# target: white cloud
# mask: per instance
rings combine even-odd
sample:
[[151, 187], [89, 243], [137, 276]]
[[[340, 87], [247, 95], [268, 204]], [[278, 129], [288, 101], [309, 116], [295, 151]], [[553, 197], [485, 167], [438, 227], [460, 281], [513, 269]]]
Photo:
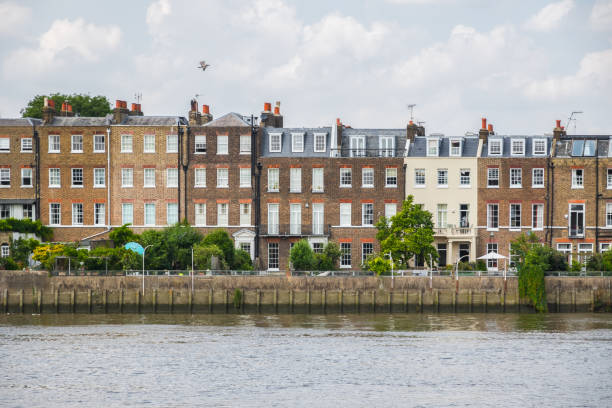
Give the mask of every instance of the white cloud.
[[171, 6], [168, 0], [158, 0], [150, 5], [147, 9], [146, 14], [146, 22], [150, 27], [158, 25], [162, 23], [165, 17], [171, 13]]
[[524, 94], [530, 98], [542, 100], [553, 100], [560, 98], [593, 95], [597, 93], [604, 94], [609, 93], [612, 87], [612, 55], [612, 48], [604, 51], [589, 53], [584, 56], [580, 63], [579, 68], [575, 74], [563, 76], [551, 76], [542, 80], [532, 80], [524, 87]]
[[4, 64], [4, 72], [10, 77], [36, 75], [47, 71], [52, 68], [59, 69], [69, 62], [74, 63], [82, 61], [89, 62], [99, 61], [102, 55], [116, 48], [119, 44], [121, 36], [121, 30], [115, 26], [99, 26], [86, 22], [81, 18], [72, 21], [65, 19], [54, 21], [49, 30], [40, 36], [38, 47], [34, 48], [22, 48], [15, 51], [8, 56]]
[[525, 24], [525, 28], [532, 30], [545, 32], [550, 31], [559, 26], [562, 19], [571, 11], [574, 6], [574, 0], [563, 0], [559, 2], [549, 4], [543, 8], [529, 19]]
[[29, 8], [21, 6], [11, 2], [0, 3], [0, 16], [2, 16], [2, 21], [0, 24], [0, 35], [7, 34], [15, 34], [15, 31], [20, 31], [20, 27], [25, 24], [30, 20], [31, 12]]
[[590, 17], [590, 22], [593, 29], [600, 30], [612, 30], [612, 1], [608, 0], [603, 1], [599, 0], [594, 5], [591, 12]]

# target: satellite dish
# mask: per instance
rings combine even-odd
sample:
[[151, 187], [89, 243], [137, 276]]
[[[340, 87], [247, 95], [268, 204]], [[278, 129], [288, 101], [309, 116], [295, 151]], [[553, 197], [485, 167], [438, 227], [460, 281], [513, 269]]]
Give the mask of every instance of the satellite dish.
[[202, 71], [203, 71], [207, 70], [205, 69], [211, 66], [205, 62], [207, 61], [200, 61], [199, 64], [198, 69], [202, 69]]

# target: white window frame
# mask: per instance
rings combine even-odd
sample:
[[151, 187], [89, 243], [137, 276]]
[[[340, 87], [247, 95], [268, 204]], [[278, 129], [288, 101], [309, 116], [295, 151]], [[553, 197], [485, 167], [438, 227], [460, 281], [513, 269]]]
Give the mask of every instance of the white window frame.
[[[143, 224], [146, 226], [155, 226], [156, 224], [156, 204], [153, 202], [145, 202], [143, 208], [143, 212], [144, 220]], [[147, 208], [150, 208], [152, 205], [153, 211], [152, 218], [153, 216], [152, 222], [148, 217]]]
[[11, 147], [11, 141], [10, 137], [0, 137], [0, 153], [10, 153]]
[[289, 192], [292, 193], [301, 193], [302, 191], [302, 171], [301, 167], [293, 167], [291, 168], [290, 169], [290, 187]]
[[391, 136], [381, 136], [379, 139], [379, 157], [394, 157], [395, 153], [395, 137]]
[[365, 136], [350, 136], [350, 157], [366, 157], [366, 151]]
[[179, 179], [179, 175], [178, 168], [167, 168], [166, 171], [166, 188], [178, 188]]
[[426, 156], [429, 157], [438, 157], [439, 155], [439, 138], [427, 138], [426, 141]]
[[[94, 134], [93, 137], [93, 152], [96, 153], [104, 153], [106, 149], [106, 135], [104, 134]], [[101, 142], [96, 139], [101, 138]], [[100, 146], [101, 144], [101, 149], [96, 146]]]
[[291, 133], [292, 141], [292, 152], [303, 152], [304, 150], [304, 135], [303, 131], [298, 133]]
[[[581, 169], [572, 169], [571, 172], [571, 188], [574, 189], [583, 189], [584, 187], [584, 168], [579, 168]], [[578, 171], [580, 171], [580, 177], [578, 177]]]
[[[9, 168], [0, 168], [0, 188], [10, 188], [11, 184], [11, 169]], [[7, 180], [8, 180], [8, 184], [5, 184]]]
[[280, 190], [280, 169], [277, 167], [272, 167], [268, 168], [268, 180], [267, 178], [268, 186], [268, 192], [279, 192]]
[[[178, 203], [167, 203], [166, 208], [166, 221], [167, 225], [173, 225], [177, 223], [178, 223], [179, 219], [178, 207]], [[173, 209], [176, 209], [176, 218], [174, 219], [175, 210]], [[172, 207], [172, 212], [171, 210]]]
[[[452, 157], [461, 157], [462, 155], [462, 140], [460, 139], [450, 139], [449, 142], [449, 156]], [[459, 151], [454, 151], [455, 148], [453, 146], [454, 143], [459, 143], [458, 150]]]
[[166, 153], [178, 153], [178, 135], [174, 134], [170, 134], [166, 135]]
[[[385, 187], [388, 188], [397, 188], [399, 183], [398, 176], [399, 172], [397, 167], [386, 167], [385, 170]], [[392, 173], [394, 172], [396, 173], [393, 177]], [[393, 179], [395, 179], [395, 183], [392, 183]]]
[[[350, 167], [341, 167], [339, 170], [340, 188], [351, 188], [352, 186], [352, 168]], [[351, 182], [347, 183], [346, 182], [347, 180]]]
[[510, 169], [510, 188], [522, 188], [522, 168], [518, 168], [514, 167]]
[[[362, 188], [374, 188], [375, 184], [374, 180], [374, 168], [370, 167], [363, 167], [362, 170]], [[371, 184], [370, 182], [366, 183], [366, 178], [371, 178]], [[367, 175], [366, 174], [366, 173], [372, 173]]]
[[217, 135], [217, 155], [228, 155], [229, 153], [229, 139], [228, 135]]
[[[463, 168], [461, 169], [460, 170], [460, 182], [459, 184], [460, 188], [470, 188], [471, 186], [471, 169], [467, 168]], [[467, 172], [467, 176], [462, 175], [465, 172]]]
[[194, 142], [194, 154], [199, 155], [203, 155], [207, 153], [207, 144], [206, 135], [195, 135]]
[[[49, 203], [49, 224], [52, 225], [61, 225], [61, 203]], [[54, 222], [55, 215], [57, 215], [57, 222]], [[54, 211], [54, 208], [56, 208], [57, 212]]]
[[[82, 168], [71, 168], [71, 188], [83, 188], [84, 186], [84, 169]], [[80, 176], [81, 182], [81, 184], [75, 184], [75, 171], [79, 172], [77, 171], [80, 170], [81, 178]]]
[[340, 226], [343, 227], [347, 227], [352, 225], [352, 203], [341, 203], [339, 204]]
[[[326, 134], [324, 133], [314, 133], [314, 137], [313, 150], [315, 152], [325, 152], [326, 144]], [[322, 143], [322, 148], [320, 146]]]
[[[340, 245], [340, 250], [341, 254], [340, 259], [340, 268], [351, 268], [352, 266], [352, 243], [350, 242], [341, 242]], [[348, 263], [346, 262], [348, 259]]]
[[217, 188], [229, 188], [229, 168], [225, 167], [219, 167], [221, 168], [217, 168]]
[[362, 203], [362, 226], [367, 227], [373, 227], [375, 222], [374, 218], [374, 204], [372, 203]]
[[[239, 207], [240, 212], [239, 217], [240, 226], [250, 226], [251, 224], [251, 203], [241, 203], [240, 202]], [[245, 209], [247, 210], [245, 213]]]
[[61, 151], [61, 144], [60, 135], [56, 134], [52, 134], [48, 135], [48, 153], [60, 153]]
[[290, 234], [293, 235], [297, 235], [301, 234], [302, 224], [302, 204], [298, 203], [290, 203]]
[[[498, 231], [499, 229], [499, 204], [497, 203], [487, 203], [487, 231]], [[496, 215], [497, 213], [496, 222], [497, 226], [492, 226], [492, 213], [493, 207], [496, 207]]]
[[72, 134], [71, 137], [71, 153], [83, 153], [83, 135], [81, 134]]
[[245, 168], [239, 168], [239, 187], [242, 188], [250, 188], [251, 186], [251, 170], [250, 166]]
[[[60, 188], [61, 186], [61, 172], [60, 168], [49, 168], [49, 188]], [[55, 177], [56, 176], [51, 173], [57, 173], [57, 184], [51, 182], [54, 181]]]
[[206, 188], [206, 168], [195, 168], [194, 171], [194, 188]]
[[123, 203], [121, 204], [122, 214], [122, 225], [129, 224], [133, 224], [133, 203]]
[[280, 211], [280, 205], [277, 203], [268, 203], [267, 209], [268, 235], [279, 235]]
[[439, 203], [436, 208], [437, 212], [436, 213], [437, 217], [436, 228], [438, 228], [442, 229], [447, 228], [448, 224], [448, 204], [444, 203]]
[[121, 135], [120, 148], [120, 152], [123, 153], [132, 153], [133, 151], [133, 135], [131, 134], [123, 134]]
[[[156, 168], [152, 167], [146, 167], [144, 168], [143, 169], [143, 188], [155, 188], [156, 186]], [[151, 174], [149, 173], [152, 173], [152, 177], [151, 179]]]
[[[30, 167], [23, 167], [25, 168], [21, 168], [21, 188], [32, 188], [33, 186], [33, 169]], [[28, 184], [24, 184], [24, 174], [28, 173], [29, 171], [29, 179], [30, 183]]]
[[[325, 192], [324, 191], [324, 168], [320, 167], [313, 167], [312, 172], [312, 192], [317, 193]], [[317, 179], [320, 178], [320, 186]]]
[[510, 146], [511, 156], [524, 156], [525, 154], [525, 139], [515, 138], [511, 138], [510, 141]]
[[[415, 168], [414, 171], [414, 187], [417, 188], [425, 188], [426, 186], [426, 170], [423, 168]], [[420, 183], [420, 182], [422, 178], [422, 183]]]
[[[545, 175], [544, 168], [533, 168], [532, 171], [532, 188], [544, 188], [545, 184]], [[542, 176], [541, 177], [542, 184], [538, 184], [536, 183], [536, 179], [540, 177], [536, 176], [536, 171], [541, 172]]]
[[[583, 203], [570, 203], [568, 207], [568, 235], [571, 237], [584, 237], [586, 229], [586, 205]], [[571, 225], [572, 213], [582, 213], [582, 233], [573, 235], [571, 233]], [[572, 206], [581, 206], [583, 210], [572, 211]]]
[[605, 212], [606, 210], [606, 227], [612, 227], [612, 203], [608, 202], [610, 203], [606, 203]]
[[107, 225], [106, 224], [105, 220], [106, 218], [106, 212], [105, 214], [106, 208], [105, 203], [94, 203], [94, 215], [93, 224], [99, 226]]
[[[520, 231], [522, 227], [522, 204], [518, 203], [509, 203], [509, 230], [512, 231]], [[518, 226], [514, 225], [512, 225], [513, 223], [513, 209], [514, 209], [516, 213], [516, 208], [518, 208]]]
[[[542, 138], [536, 138], [532, 139], [532, 155], [535, 156], [546, 156], [547, 152], [547, 140]], [[539, 144], [543, 144], [543, 152], [535, 147]]]
[[[156, 152], [156, 135], [154, 134], [144, 134], [143, 139], [143, 153], [147, 153], [147, 154]], [[152, 138], [152, 142], [151, 144], [151, 140]]]
[[[487, 188], [499, 188], [501, 183], [500, 182], [500, 168], [498, 167], [491, 167], [487, 168]], [[497, 173], [497, 178], [496, 176], [497, 181], [497, 185], [492, 185], [491, 186], [490, 181], [495, 180], [495, 178], [491, 177], [491, 173], [494, 169]]]
[[[436, 173], [437, 175], [437, 188], [448, 188], [448, 169], [446, 168], [438, 168]], [[441, 176], [444, 175], [443, 178], [445, 179], [445, 183], [441, 183]]]
[[72, 207], [71, 205], [72, 211], [72, 225], [83, 225], [83, 220], [84, 216], [83, 211], [83, 203], [72, 203]]
[[[21, 153], [29, 153], [33, 152], [33, 147], [32, 138], [21, 138]], [[28, 144], [23, 142], [28, 141], [29, 141], [29, 148], [28, 150], [27, 146], [23, 146]]]
[[325, 209], [323, 203], [312, 203], [312, 231], [313, 235], [322, 235], [324, 231], [325, 227]]
[[[612, 189], [612, 168], [607, 168], [606, 181], [607, 181], [606, 185], [607, 185], [606, 189]], [[611, 141], [611, 151], [612, 149], [612, 139]]]
[[282, 133], [269, 133], [269, 152], [274, 153], [280, 153], [282, 150]]
[[240, 135], [240, 154], [242, 155], [246, 155], [251, 154], [252, 147], [251, 146], [251, 135]]
[[134, 169], [130, 167], [124, 167], [126, 168], [121, 168], [121, 187], [124, 188], [131, 188], [134, 186], [133, 183], [133, 177]]
[[544, 224], [544, 204], [540, 203], [533, 203], [532, 206], [532, 230], [539, 231], [543, 230]]
[[280, 263], [279, 242], [268, 242], [268, 270], [275, 271], [279, 270]]
[[195, 225], [198, 226], [205, 226], [207, 225], [206, 220], [206, 203], [195, 203], [194, 209], [195, 221]]
[[503, 153], [503, 140], [501, 139], [489, 139], [488, 144], [488, 156], [501, 156]]
[[384, 215], [388, 220], [397, 214], [397, 203], [385, 203], [384, 211]]
[[[96, 188], [105, 188], [106, 186], [106, 169], [104, 168], [94, 168], [93, 171], [93, 187]], [[102, 174], [101, 178], [99, 175], [100, 171]], [[98, 183], [101, 179], [102, 183]]]
[[217, 203], [217, 226], [228, 226], [229, 224], [229, 203]]

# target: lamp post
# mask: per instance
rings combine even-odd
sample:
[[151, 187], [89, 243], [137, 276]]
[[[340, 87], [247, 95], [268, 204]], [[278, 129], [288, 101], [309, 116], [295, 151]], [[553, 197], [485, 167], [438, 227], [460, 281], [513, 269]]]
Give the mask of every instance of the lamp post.
[[193, 295], [194, 289], [194, 254], [193, 245], [191, 248], [191, 267], [192, 265], [191, 274], [191, 291]]
[[142, 257], [142, 287], [143, 295], [144, 297], [145, 289], [145, 280], [144, 276], [145, 268], [145, 255], [146, 249], [152, 246], [152, 244], [145, 247], [144, 246]]
[[462, 259], [466, 257], [469, 257], [469, 254], [466, 254], [462, 256], [457, 259], [456, 264], [456, 280], [458, 280], [458, 264], [461, 260]]

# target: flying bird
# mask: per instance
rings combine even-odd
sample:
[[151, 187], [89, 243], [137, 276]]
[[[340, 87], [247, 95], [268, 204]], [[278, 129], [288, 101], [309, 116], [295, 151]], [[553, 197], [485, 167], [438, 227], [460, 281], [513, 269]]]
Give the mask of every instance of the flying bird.
[[199, 63], [200, 65], [196, 68], [201, 69], [204, 71], [207, 70], [205, 69], [211, 66], [205, 62], [207, 61], [200, 61]]

